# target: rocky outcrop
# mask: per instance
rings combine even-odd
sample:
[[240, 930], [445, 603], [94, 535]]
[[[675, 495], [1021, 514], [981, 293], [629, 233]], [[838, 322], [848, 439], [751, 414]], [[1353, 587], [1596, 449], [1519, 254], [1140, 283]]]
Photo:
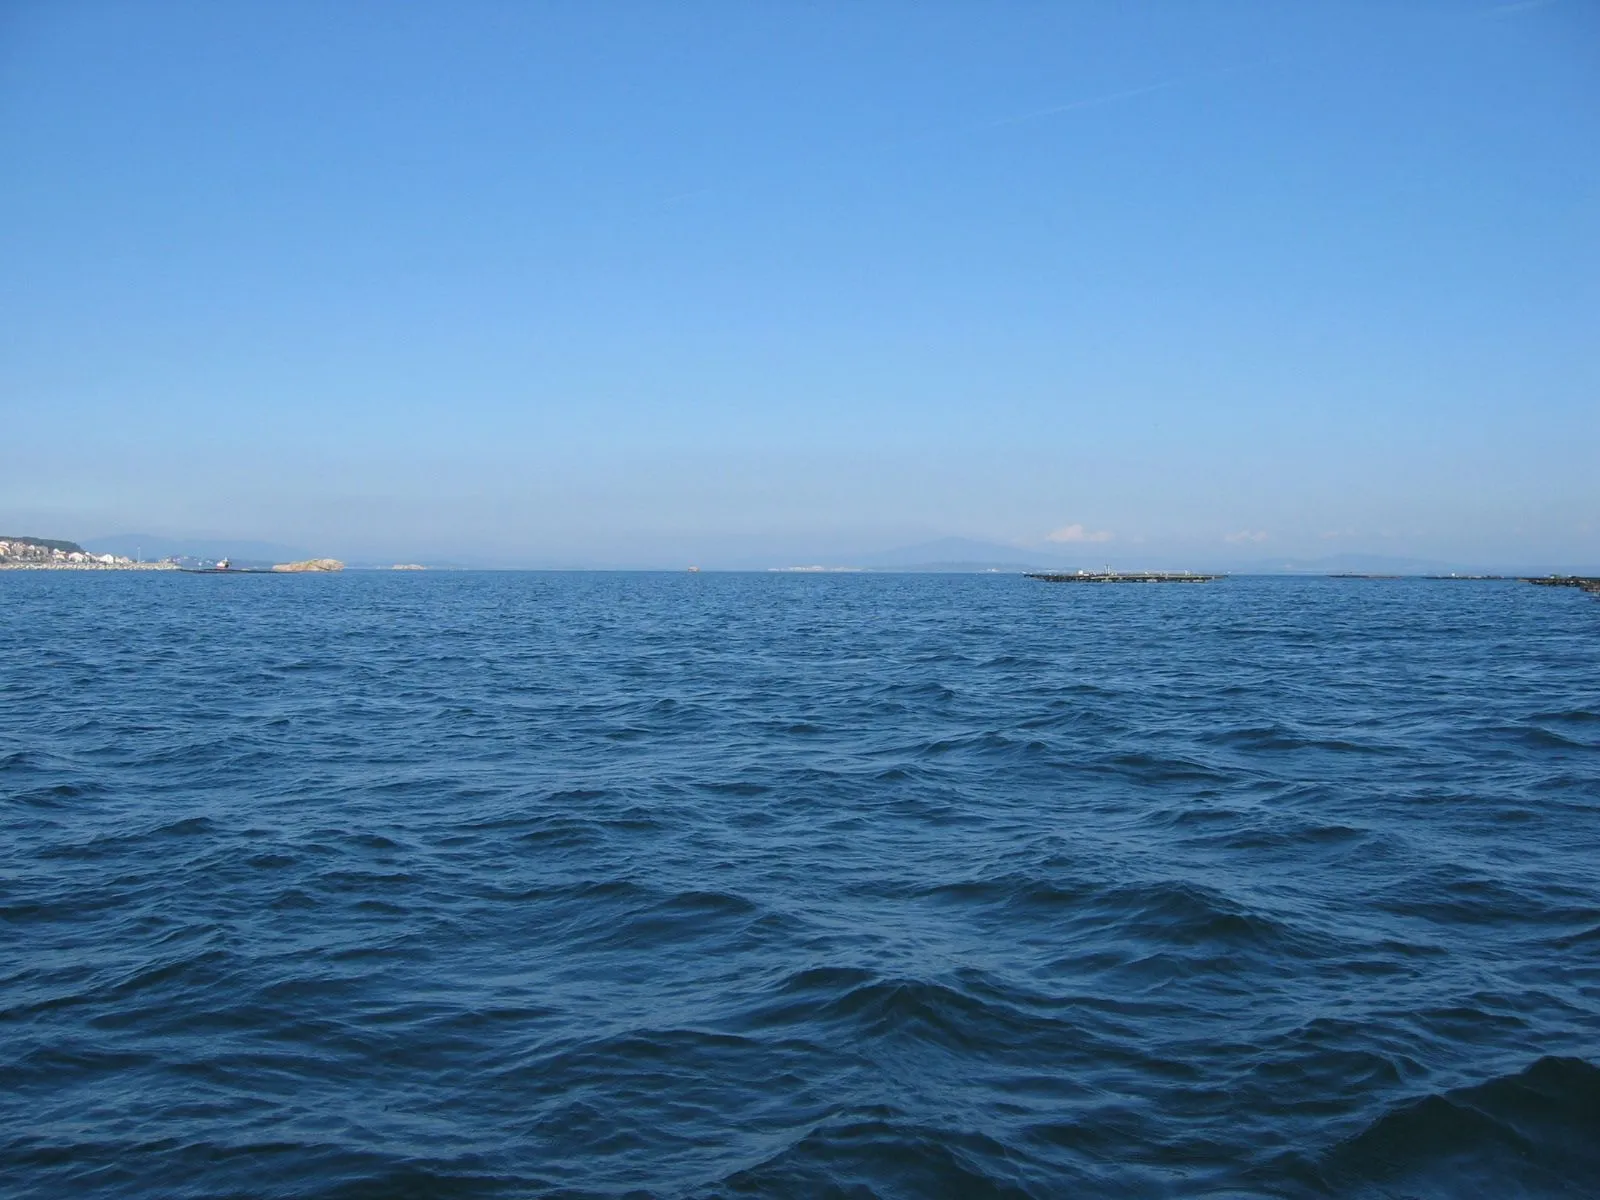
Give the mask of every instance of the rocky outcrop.
[[292, 563], [274, 565], [272, 570], [278, 572], [335, 572], [344, 570], [344, 563], [340, 560], [329, 558], [315, 558]]

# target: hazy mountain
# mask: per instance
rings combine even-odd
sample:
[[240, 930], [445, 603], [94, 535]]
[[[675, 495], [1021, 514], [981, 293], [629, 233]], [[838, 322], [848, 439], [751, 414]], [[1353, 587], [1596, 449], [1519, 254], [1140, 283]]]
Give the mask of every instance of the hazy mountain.
[[52, 550], [59, 550], [65, 552], [82, 552], [84, 548], [76, 543], [62, 540], [41, 538], [24, 535], [0, 535], [0, 542], [20, 543], [43, 547]]

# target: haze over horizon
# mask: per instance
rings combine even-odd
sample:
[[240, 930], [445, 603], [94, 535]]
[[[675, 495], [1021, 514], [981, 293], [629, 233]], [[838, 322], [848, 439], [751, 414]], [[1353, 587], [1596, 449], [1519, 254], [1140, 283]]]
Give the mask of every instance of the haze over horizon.
[[1600, 569], [1600, 143], [1600, 5], [1551, 3], [1362, 5], [744, 6], [13, 4], [0, 13], [1, 396], [9, 447], [0, 485], [0, 530], [83, 541], [130, 535], [271, 542], [356, 560], [651, 566], [839, 563], [945, 537], [1014, 546], [1052, 561], [1189, 566], [1362, 554], [1466, 564]]

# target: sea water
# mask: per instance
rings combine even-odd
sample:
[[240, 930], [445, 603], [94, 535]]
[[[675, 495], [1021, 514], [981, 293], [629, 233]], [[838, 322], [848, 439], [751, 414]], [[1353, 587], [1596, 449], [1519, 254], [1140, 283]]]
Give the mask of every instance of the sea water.
[[655, 1197], [1588, 1196], [1600, 1187], [1600, 602], [1577, 592], [1507, 582], [1232, 578], [1195, 586], [1051, 585], [1014, 576], [448, 573], [209, 577], [159, 573], [0, 573], [0, 1082], [0, 1189], [14, 1197]]

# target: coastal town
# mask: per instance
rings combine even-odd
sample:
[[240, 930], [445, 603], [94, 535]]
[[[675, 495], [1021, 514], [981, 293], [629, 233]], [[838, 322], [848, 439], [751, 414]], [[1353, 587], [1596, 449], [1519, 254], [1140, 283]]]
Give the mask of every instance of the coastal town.
[[179, 565], [170, 561], [144, 562], [110, 554], [92, 554], [74, 542], [26, 537], [8, 536], [0, 538], [0, 569], [139, 570], [177, 570]]
[[[0, 536], [0, 569], [49, 570], [105, 570], [182, 571], [207, 574], [320, 573], [343, 571], [345, 563], [333, 558], [318, 558], [253, 567], [234, 564], [228, 559], [208, 560], [165, 558], [155, 561], [142, 561], [112, 554], [96, 554], [71, 541], [30, 537]], [[420, 566], [407, 564], [394, 569], [421, 570]]]

